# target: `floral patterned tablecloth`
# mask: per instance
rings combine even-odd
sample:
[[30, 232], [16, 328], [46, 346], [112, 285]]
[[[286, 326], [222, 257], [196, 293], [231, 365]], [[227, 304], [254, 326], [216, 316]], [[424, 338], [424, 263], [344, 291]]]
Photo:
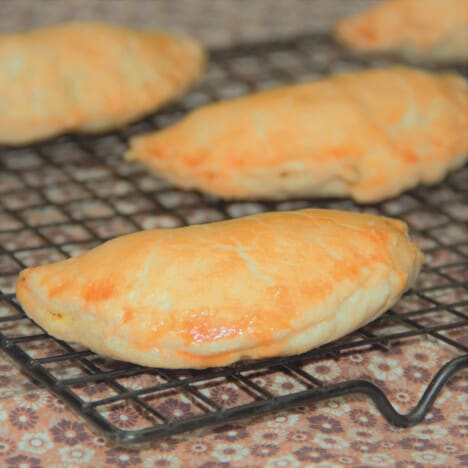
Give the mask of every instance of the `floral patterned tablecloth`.
[[[468, 429], [466, 373], [453, 377], [437, 399], [434, 407], [422, 423], [412, 428], [396, 428], [387, 423], [366, 397], [355, 395], [326, 401], [210, 429], [205, 429], [155, 442], [142, 448], [128, 449], [116, 447], [94, 432], [78, 417], [53, 396], [19, 370], [0, 351], [0, 467], [71, 468], [88, 466], [153, 467], [226, 466], [290, 468], [304, 466], [319, 467], [358, 467], [393, 466], [401, 468], [437, 466], [451, 467], [468, 465], [467, 443]], [[196, 35], [213, 47], [246, 40], [262, 39], [326, 28], [337, 18], [372, 2], [364, 0], [333, 1], [323, 0], [254, 1], [216, 0], [165, 1], [153, 0], [0, 0], [0, 30], [11, 30], [50, 23], [58, 20], [100, 18], [134, 25], [155, 26]], [[388, 351], [371, 350], [347, 355], [337, 360], [321, 360], [314, 369], [326, 383], [365, 376], [382, 388], [401, 412], [406, 412], [416, 404], [423, 390], [441, 364], [458, 354], [449, 346], [443, 348], [428, 337], [399, 342]], [[131, 427], [137, 415], [131, 407], [123, 407], [112, 414], [111, 421], [121, 428]], [[227, 388], [210, 397], [224, 403], [235, 404], [241, 397], [236, 391]], [[280, 392], [291, 390], [291, 383], [280, 376], [268, 383]], [[175, 415], [190, 411], [189, 405], [175, 401], [164, 409]], [[427, 258], [430, 265], [440, 264], [447, 253], [442, 251]], [[5, 291], [13, 291], [15, 280], [3, 278], [0, 287]], [[4, 226], [15, 221], [0, 212], [0, 221]], [[467, 344], [468, 335], [457, 333], [451, 337]], [[429, 274], [420, 277], [420, 285], [433, 281]], [[458, 271], [459, 278], [466, 280], [466, 271]], [[466, 216], [466, 207], [460, 206], [461, 216]], [[54, 215], [43, 211], [35, 216]]]
[[[455, 376], [443, 391], [423, 423], [407, 430], [389, 425], [365, 397], [355, 396], [343, 397], [218, 427], [172, 437], [137, 450], [115, 447], [93, 432], [55, 397], [40, 389], [4, 358], [0, 356], [0, 466], [10, 468], [76, 468], [84, 466], [157, 467], [224, 467], [228, 466], [290, 468], [304, 466], [324, 468], [333, 467], [380, 467], [394, 466], [400, 468], [439, 466], [453, 467], [466, 465], [468, 458], [466, 451], [468, 428], [466, 374]], [[406, 411], [416, 403], [423, 384], [427, 383], [434, 369], [444, 358], [438, 345], [427, 341], [397, 348], [390, 359], [378, 355], [352, 354], [347, 358], [349, 369], [375, 376], [375, 382], [391, 396], [392, 400], [401, 411]], [[343, 361], [339, 367], [333, 360], [320, 362], [321, 377], [332, 380], [342, 377]], [[113, 415], [112, 422], [123, 428], [131, 426], [137, 416], [133, 409], [124, 407]], [[221, 400], [235, 402], [239, 395], [228, 390], [216, 396]], [[176, 414], [190, 409], [175, 401], [171, 410]], [[274, 385], [287, 387], [288, 383], [279, 380]]]

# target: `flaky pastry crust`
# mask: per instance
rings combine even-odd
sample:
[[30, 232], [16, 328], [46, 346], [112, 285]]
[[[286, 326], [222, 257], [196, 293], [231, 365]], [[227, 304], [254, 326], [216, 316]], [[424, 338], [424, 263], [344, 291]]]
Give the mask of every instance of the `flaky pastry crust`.
[[222, 222], [176, 229], [145, 231], [114, 239], [80, 256], [60, 262], [23, 270], [17, 284], [17, 297], [28, 315], [50, 334], [61, 339], [79, 343], [103, 355], [148, 366], [175, 368], [202, 368], [225, 365], [240, 360], [301, 353], [338, 338], [373, 320], [394, 304], [405, 290], [414, 283], [422, 262], [422, 254], [409, 238], [404, 223], [389, 218], [340, 211], [308, 209], [295, 212], [268, 213]]
[[258, 198], [281, 199], [293, 197], [351, 197], [359, 202], [374, 202], [392, 197], [420, 183], [431, 184], [439, 182], [449, 170], [459, 167], [468, 159], [468, 82], [454, 73], [434, 74], [407, 67], [393, 67], [384, 69], [345, 73], [326, 79], [266, 91], [200, 108], [169, 128], [151, 134], [134, 137], [131, 141], [127, 159], [138, 161], [182, 188], [197, 189], [225, 198]]

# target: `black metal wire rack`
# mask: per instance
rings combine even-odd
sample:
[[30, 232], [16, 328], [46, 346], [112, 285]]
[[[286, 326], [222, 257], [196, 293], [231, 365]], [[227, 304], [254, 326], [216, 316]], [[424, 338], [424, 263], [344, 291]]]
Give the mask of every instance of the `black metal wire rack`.
[[[436, 187], [415, 189], [393, 200], [374, 205], [358, 206], [347, 200], [297, 200], [285, 202], [226, 202], [194, 192], [183, 192], [148, 174], [141, 167], [121, 161], [128, 136], [170, 124], [190, 109], [210, 101], [233, 97], [271, 86], [311, 79], [342, 70], [389, 64], [391, 59], [361, 59], [353, 57], [322, 35], [309, 35], [283, 41], [240, 46], [213, 52], [207, 76], [201, 84], [181, 101], [120, 131], [98, 136], [67, 135], [44, 143], [17, 149], [0, 147], [0, 347], [33, 377], [111, 439], [121, 443], [143, 442], [176, 433], [349, 393], [364, 393], [371, 398], [386, 418], [395, 425], [408, 426], [421, 421], [440, 389], [453, 373], [468, 365], [467, 347], [462, 338], [468, 324], [468, 230], [468, 167], [458, 170]], [[23, 267], [57, 260], [83, 252], [109, 238], [141, 229], [179, 226], [236, 217], [262, 211], [303, 208], [307, 205], [372, 212], [402, 218], [410, 225], [412, 235], [426, 253], [426, 265], [415, 290], [406, 294], [399, 304], [377, 321], [342, 339], [300, 356], [241, 363], [228, 367], [202, 371], [151, 369], [99, 357], [88, 350], [52, 338], [27, 318], [16, 301], [14, 290], [17, 274]], [[398, 413], [385, 395], [386, 381], [357, 371], [359, 359], [348, 358], [377, 352], [383, 360], [398, 359], [398, 350], [415, 340], [426, 340], [439, 348], [444, 361], [421, 388], [419, 403], [407, 414]], [[319, 371], [326, 361], [342, 369], [337, 377], [325, 379]], [[134, 409], [121, 418], [122, 407]]]

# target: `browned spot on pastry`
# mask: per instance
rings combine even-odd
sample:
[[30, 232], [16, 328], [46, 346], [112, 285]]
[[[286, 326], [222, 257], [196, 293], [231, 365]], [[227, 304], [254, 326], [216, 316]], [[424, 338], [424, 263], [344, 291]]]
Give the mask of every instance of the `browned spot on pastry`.
[[407, 149], [403, 151], [403, 156], [405, 160], [406, 161], [410, 163], [415, 163], [419, 161], [419, 158], [416, 152], [410, 149]]
[[215, 174], [212, 172], [206, 172], [205, 177], [207, 180], [212, 181], [216, 178], [216, 174]]
[[232, 168], [241, 168], [245, 166], [245, 159], [240, 156], [236, 155], [238, 156], [233, 156], [228, 162]]
[[124, 324], [128, 322], [133, 319], [134, 311], [130, 308], [125, 308], [124, 311], [122, 319], [122, 323]]
[[193, 167], [199, 165], [202, 157], [201, 154], [191, 153], [193, 154], [188, 154], [184, 156], [184, 162], [185, 162], [187, 166]]
[[155, 158], [164, 159], [166, 156], [166, 150], [163, 148], [159, 148], [161, 149], [156, 149], [152, 151], [152, 155], [153, 154]]
[[69, 283], [60, 281], [59, 283], [52, 287], [50, 289], [48, 292], [48, 297], [51, 298], [55, 297], [60, 293], [64, 291], [68, 285], [68, 284]]
[[105, 300], [110, 298], [114, 292], [114, 285], [108, 280], [104, 280], [89, 284], [85, 287], [82, 293], [83, 299], [87, 302], [97, 302]]
[[371, 28], [367, 25], [364, 24], [357, 27], [356, 32], [360, 37], [369, 41], [370, 42], [374, 42], [377, 38], [376, 31]]

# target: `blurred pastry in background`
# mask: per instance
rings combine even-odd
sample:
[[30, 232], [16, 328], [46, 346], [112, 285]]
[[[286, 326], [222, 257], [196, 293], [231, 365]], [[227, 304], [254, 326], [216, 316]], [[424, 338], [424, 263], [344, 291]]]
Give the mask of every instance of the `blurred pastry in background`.
[[468, 60], [468, 0], [384, 0], [361, 14], [339, 21], [334, 30], [334, 34], [338, 41], [353, 50], [362, 53], [393, 53], [413, 61], [448, 62], [464, 62]]
[[343, 73], [326, 79], [264, 91], [248, 96], [209, 105], [196, 110], [174, 125], [161, 131], [132, 138], [126, 159], [139, 161], [179, 187], [204, 191], [227, 199], [284, 199], [298, 197], [350, 197], [359, 202], [375, 202], [392, 197], [419, 184], [433, 184], [441, 181], [449, 170], [462, 166], [467, 159], [468, 145], [468, 83], [463, 77], [453, 73], [437, 74], [402, 66], [383, 69]]
[[53, 136], [67, 131], [98, 132], [121, 126], [154, 110], [183, 93], [190, 84], [200, 76], [205, 62], [205, 53], [201, 45], [192, 39], [180, 38], [161, 32], [148, 32], [99, 23], [67, 23], [20, 33], [10, 33], [0, 34], [0, 143], [15, 145], [23, 144]]

